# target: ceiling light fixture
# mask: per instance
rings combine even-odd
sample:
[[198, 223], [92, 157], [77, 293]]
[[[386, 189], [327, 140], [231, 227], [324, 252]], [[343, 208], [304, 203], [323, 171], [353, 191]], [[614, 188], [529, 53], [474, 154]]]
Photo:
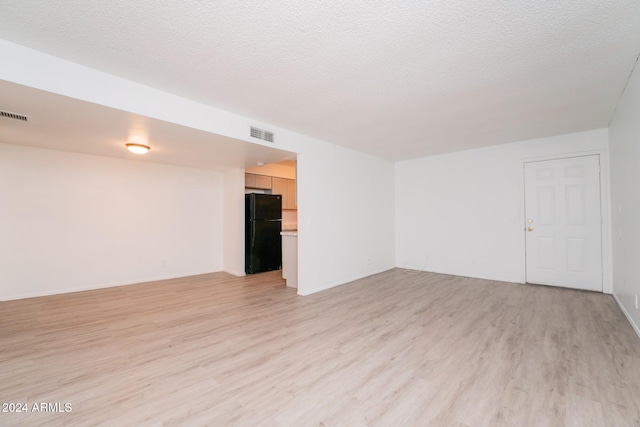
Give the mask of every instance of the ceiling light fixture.
[[126, 146], [128, 150], [136, 154], [143, 154], [147, 153], [150, 149], [150, 147], [146, 145], [134, 143], [127, 143]]

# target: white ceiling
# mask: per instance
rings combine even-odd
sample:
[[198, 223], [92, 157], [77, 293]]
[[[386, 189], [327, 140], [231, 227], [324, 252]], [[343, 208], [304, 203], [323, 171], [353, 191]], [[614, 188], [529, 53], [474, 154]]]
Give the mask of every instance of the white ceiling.
[[394, 160], [598, 128], [607, 126], [640, 50], [640, 0], [400, 0], [250, 1], [118, 0], [104, 1], [22, 0], [3, 4], [0, 20], [0, 38], [191, 99], [281, 127]]

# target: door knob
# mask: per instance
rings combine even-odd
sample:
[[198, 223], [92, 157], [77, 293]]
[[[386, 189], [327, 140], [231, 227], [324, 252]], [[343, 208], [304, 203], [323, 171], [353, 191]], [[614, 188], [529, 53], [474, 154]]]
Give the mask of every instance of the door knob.
[[533, 231], [533, 227], [532, 226], [528, 226], [530, 227], [527, 227], [527, 231], [529, 232]]

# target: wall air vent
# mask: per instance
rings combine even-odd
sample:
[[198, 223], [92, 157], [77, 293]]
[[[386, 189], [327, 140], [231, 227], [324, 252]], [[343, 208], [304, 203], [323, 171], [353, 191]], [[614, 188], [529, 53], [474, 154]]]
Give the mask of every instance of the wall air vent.
[[250, 129], [250, 136], [256, 138], [264, 140], [268, 142], [274, 142], [274, 136], [273, 132], [263, 130], [252, 126]]
[[0, 117], [5, 118], [17, 120], [25, 122], [30, 122], [32, 117], [25, 115], [11, 112], [7, 111], [0, 110]]

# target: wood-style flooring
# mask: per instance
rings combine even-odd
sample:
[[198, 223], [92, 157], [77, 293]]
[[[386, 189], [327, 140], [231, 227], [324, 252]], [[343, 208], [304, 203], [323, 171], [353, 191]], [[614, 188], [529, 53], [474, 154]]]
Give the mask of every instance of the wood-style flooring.
[[[549, 287], [505, 283], [396, 269], [303, 298], [285, 286], [279, 271], [240, 278], [221, 273], [107, 289], [0, 303], [0, 403], [28, 403], [28, 413], [0, 413], [0, 425], [51, 426], [552, 426], [640, 426], [640, 341], [610, 295]], [[33, 412], [33, 406], [45, 402], [56, 412]]]

